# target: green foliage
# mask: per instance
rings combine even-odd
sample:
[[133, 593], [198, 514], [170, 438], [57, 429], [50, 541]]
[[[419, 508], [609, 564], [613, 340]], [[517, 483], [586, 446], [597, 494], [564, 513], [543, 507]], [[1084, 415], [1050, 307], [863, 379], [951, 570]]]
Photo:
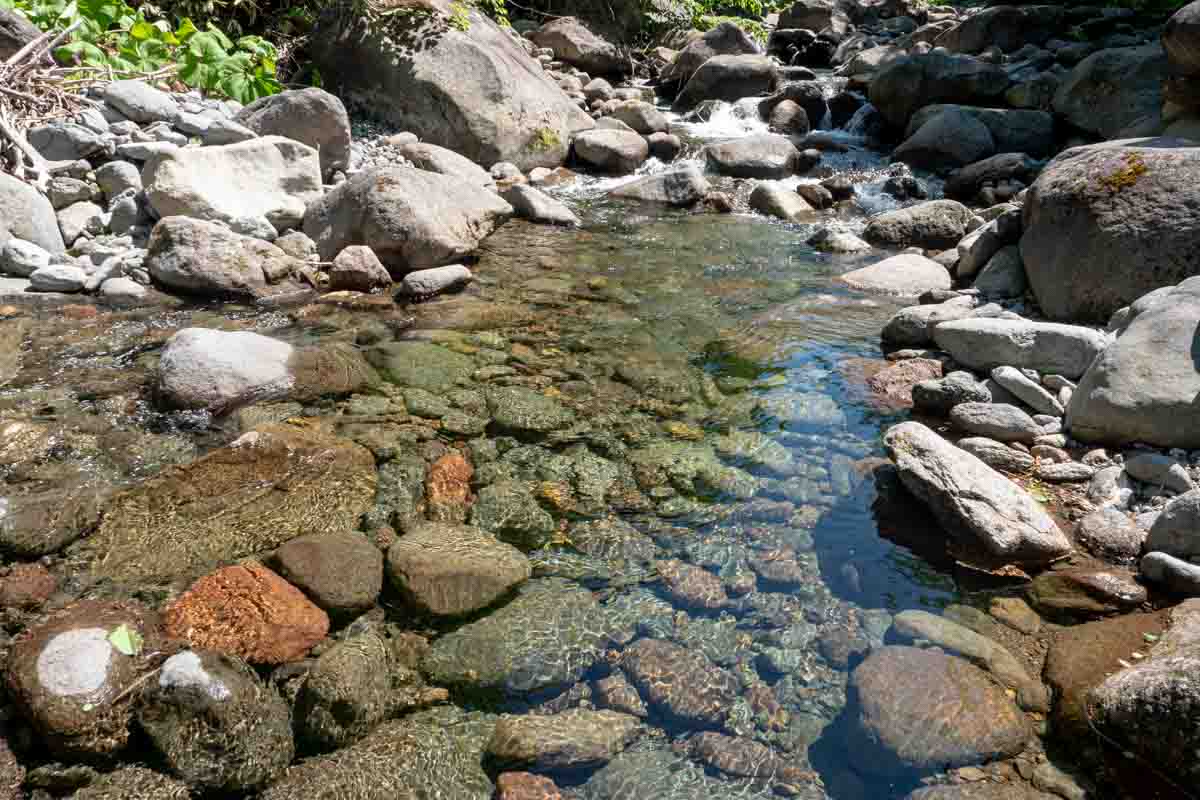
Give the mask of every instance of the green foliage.
[[694, 20], [693, 25], [697, 30], [706, 31], [726, 21], [732, 22], [742, 28], [745, 32], [762, 45], [766, 44], [770, 32], [761, 20], [727, 16], [709, 16], [705, 15]]
[[762, 18], [778, 4], [776, 0], [686, 0], [643, 0], [643, 16], [646, 32], [654, 36], [677, 30], [697, 29], [704, 32], [723, 22], [732, 21], [761, 43], [766, 43], [768, 32]]
[[18, 9], [42, 30], [62, 30], [77, 24], [69, 41], [53, 53], [59, 62], [122, 77], [153, 74], [178, 64], [177, 76], [185, 85], [247, 103], [282, 89], [275, 75], [277, 52], [274, 45], [259, 36], [242, 36], [235, 42], [211, 22], [202, 31], [187, 17], [175, 26], [165, 19], [148, 16], [146, 7], [136, 10], [122, 0], [0, 0], [0, 7]]
[[471, 23], [469, 12], [469, 8], [461, 2], [453, 2], [451, 5], [451, 14], [449, 20], [450, 27], [464, 32], [469, 30]]

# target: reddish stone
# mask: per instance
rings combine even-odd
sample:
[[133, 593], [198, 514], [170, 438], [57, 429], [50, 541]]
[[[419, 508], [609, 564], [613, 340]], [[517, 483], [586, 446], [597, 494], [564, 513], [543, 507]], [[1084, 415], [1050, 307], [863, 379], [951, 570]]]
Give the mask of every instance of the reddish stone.
[[18, 564], [12, 568], [8, 574], [0, 579], [0, 607], [30, 609], [39, 607], [56, 591], [58, 584], [57, 579], [40, 564]]
[[59, 312], [64, 318], [75, 320], [91, 319], [97, 317], [99, 313], [97, 308], [92, 305], [71, 304], [60, 307]]
[[875, 359], [849, 359], [843, 367], [852, 382], [865, 385], [870, 403], [886, 410], [912, 408], [912, 387], [922, 381], [944, 377], [942, 363], [933, 359], [915, 358], [892, 363]]
[[208, 649], [240, 657], [251, 663], [276, 664], [300, 659], [328, 633], [329, 621], [327, 614], [307, 599], [301, 591], [261, 564], [247, 562], [221, 569], [196, 581], [191, 588], [165, 610], [164, 617], [169, 636], [187, 641], [194, 649]]
[[429, 469], [426, 486], [429, 519], [447, 522], [465, 522], [471, 500], [470, 483], [474, 470], [469, 462], [459, 451], [451, 451], [437, 459]]
[[562, 796], [554, 782], [549, 778], [525, 772], [507, 772], [499, 775], [497, 779], [497, 800], [561, 800]]

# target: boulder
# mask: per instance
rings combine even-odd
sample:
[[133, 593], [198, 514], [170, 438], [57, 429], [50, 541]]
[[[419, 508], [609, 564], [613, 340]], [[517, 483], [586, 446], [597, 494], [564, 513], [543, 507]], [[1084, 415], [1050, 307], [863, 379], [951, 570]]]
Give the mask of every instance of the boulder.
[[31, 185], [7, 174], [0, 173], [0, 247], [15, 238], [29, 242], [52, 254], [64, 253], [65, 247], [53, 207], [47, 198]]
[[1143, 578], [1164, 588], [1169, 592], [1189, 597], [1200, 597], [1200, 566], [1162, 552], [1149, 552], [1140, 560], [1139, 571]]
[[1027, 722], [1011, 699], [983, 671], [961, 659], [930, 650], [893, 646], [877, 649], [852, 673], [851, 682], [858, 701], [852, 712], [848, 751], [856, 767], [870, 774], [883, 776], [936, 771], [1011, 757], [1023, 749], [1031, 733]]
[[956, 246], [968, 231], [973, 216], [969, 209], [956, 201], [948, 200], [934, 200], [879, 214], [871, 218], [864, 232], [864, 238], [875, 246], [901, 248], [913, 246], [925, 249], [941, 250]]
[[1139, 122], [1156, 119], [1160, 114], [1163, 102], [1162, 86], [1167, 74], [1167, 57], [1162, 45], [1156, 42], [1142, 47], [1126, 47], [1101, 50], [1080, 61], [1061, 83], [1053, 99], [1053, 111], [1079, 129], [1106, 139], [1119, 138], [1118, 134]]
[[82, 268], [71, 264], [54, 264], [38, 268], [29, 275], [29, 291], [60, 292], [68, 293], [78, 292], [84, 289], [88, 277]]
[[81, 125], [67, 122], [53, 122], [48, 124], [30, 128], [26, 135], [28, 143], [47, 161], [74, 161], [104, 154], [106, 141], [102, 136], [94, 131]]
[[1170, 500], [1154, 522], [1144, 543], [1144, 550], [1162, 552], [1181, 559], [1189, 559], [1200, 556], [1200, 497], [1200, 490], [1193, 490]]
[[995, 152], [996, 146], [991, 133], [985, 125], [970, 114], [957, 110], [949, 110], [923, 120], [921, 125], [914, 130], [912, 124], [908, 127], [912, 133], [894, 150], [893, 159], [918, 168], [933, 170], [951, 169], [973, 163], [988, 157]]
[[703, 653], [661, 640], [642, 638], [622, 652], [621, 665], [628, 677], [651, 706], [664, 715], [686, 726], [704, 728], [719, 727], [727, 717], [739, 690], [738, 682], [733, 674], [712, 663]]
[[406, 274], [400, 284], [400, 293], [408, 297], [419, 300], [427, 299], [438, 294], [456, 290], [470, 283], [474, 276], [468, 268], [459, 264], [417, 270]]
[[85, 600], [63, 608], [44, 621], [30, 627], [13, 640], [3, 675], [11, 698], [40, 735], [52, 753], [72, 758], [104, 758], [122, 750], [129, 740], [129, 729], [139, 680], [151, 667], [150, 658], [164, 643], [158, 616], [137, 603]]
[[992, 370], [991, 376], [994, 381], [1038, 413], [1061, 417], [1065, 411], [1055, 396], [1015, 367], [1001, 366]]
[[[888, 346], [899, 347], [909, 346], [918, 347], [929, 345], [933, 342], [932, 334], [936, 326], [946, 321], [974, 317], [975, 299], [970, 297], [958, 297], [943, 303], [913, 306], [902, 309], [891, 317], [885, 325], [881, 333], [881, 338]], [[863, 242], [864, 249], [870, 249], [870, 245]]]
[[1048, 513], [1021, 488], [971, 454], [957, 448], [920, 423], [906, 422], [891, 428], [884, 437], [885, 447], [898, 468], [903, 484], [927, 505], [958, 545], [974, 554], [980, 551], [992, 561], [1045, 563], [1071, 551], [1071, 544]]
[[1164, 454], [1151, 452], [1141, 452], [1128, 455], [1125, 460], [1124, 469], [1129, 476], [1143, 483], [1149, 484], [1156, 493], [1166, 490], [1176, 494], [1182, 494], [1192, 490], [1196, 487], [1189, 474], [1185, 463]]
[[610, 192], [613, 197], [679, 206], [690, 206], [702, 200], [708, 194], [710, 186], [698, 167], [689, 165], [685, 167], [651, 175], [623, 184]]
[[632, 173], [649, 158], [649, 147], [644, 138], [635, 132], [610, 129], [598, 129], [579, 133], [571, 143], [576, 158], [590, 166], [601, 171], [620, 175]]
[[476, 528], [445, 523], [427, 522], [414, 525], [390, 547], [387, 555], [388, 573], [392, 582], [414, 609], [421, 613], [439, 616], [461, 616], [489, 606], [531, 576], [529, 560], [517, 549]]
[[271, 294], [271, 284], [286, 283], [286, 279], [306, 265], [269, 242], [235, 233], [223, 225], [182, 216], [174, 216], [161, 219], [151, 232], [144, 265], [155, 282], [168, 289], [196, 295], [222, 297], [256, 297]]
[[768, 121], [777, 108], [790, 101], [800, 106], [804, 111], [810, 126], [819, 127], [829, 112], [829, 107], [824, 93], [826, 85], [816, 80], [806, 80], [787, 83], [757, 104], [759, 116]]
[[201, 408], [220, 413], [237, 407], [276, 400], [286, 396], [296, 381], [289, 366], [295, 349], [288, 343], [250, 332], [230, 332], [201, 328], [185, 328], [172, 335], [162, 352], [158, 368], [158, 389], [160, 398], [170, 408]]
[[513, 207], [516, 216], [535, 222], [572, 227], [579, 227], [582, 223], [578, 216], [562, 202], [527, 184], [514, 184], [501, 191], [501, 197]]
[[465, 9], [465, 24], [452, 24], [458, 7], [449, 0], [430, 0], [421, 14], [395, 13], [407, 8], [401, 0], [388, 0], [365, 14], [354, 8], [330, 7], [312, 35], [308, 51], [328, 85], [339, 87], [341, 98], [369, 109], [375, 117], [416, 135], [422, 141], [436, 142], [482, 165], [509, 161], [525, 172], [536, 167], [559, 167], [566, 159], [571, 136], [594, 125], [588, 116], [554, 83], [515, 38], [476, 9]]
[[286, 136], [317, 150], [322, 174], [327, 176], [350, 167], [351, 149], [351, 132], [349, 116], [341, 99], [317, 87], [289, 90], [259, 98], [234, 115], [234, 120], [260, 136]]
[[71, 553], [95, 579], [138, 587], [165, 584], [199, 575], [219, 565], [274, 548], [300, 535], [354, 530], [361, 515], [373, 506], [376, 484], [375, 460], [367, 448], [299, 426], [282, 424], [262, 426], [186, 465], [169, 468], [113, 497], [102, 520], [90, 536], [78, 542]]
[[973, 284], [985, 298], [995, 298], [999, 299], [1014, 298], [1023, 296], [1028, 286], [1025, 270], [1019, 247], [1015, 245], [1009, 245], [999, 249], [991, 258], [975, 278]]
[[207, 649], [234, 656], [255, 664], [279, 664], [300, 659], [328, 633], [330, 618], [297, 589], [272, 571], [253, 560], [218, 570], [203, 577], [163, 610], [166, 632], [196, 649]]
[[1005, 472], [1017, 474], [1026, 473], [1034, 467], [1036, 459], [1030, 454], [1003, 443], [987, 437], [966, 437], [956, 442], [959, 448], [975, 456], [992, 468]]
[[1044, 572], [1035, 577], [1026, 592], [1033, 605], [1049, 615], [1071, 618], [1088, 618], [1132, 611], [1145, 602], [1148, 596], [1146, 588], [1135, 580], [1135, 575], [1127, 569], [1119, 568], [1068, 567]]
[[370, 248], [362, 245], [352, 245], [342, 250], [335, 258], [329, 269], [329, 289], [336, 291], [346, 291], [368, 292], [389, 287], [392, 283], [391, 276]]
[[378, 548], [360, 533], [337, 531], [331, 533], [303, 536], [285, 542], [270, 558], [270, 564], [280, 576], [301, 590], [315, 604], [336, 620], [344, 620], [367, 611], [374, 606], [383, 586], [383, 557]]
[[1080, 544], [1095, 555], [1117, 562], [1128, 562], [1137, 558], [1142, 551], [1147, 532], [1141, 528], [1130, 518], [1128, 514], [1110, 506], [1099, 508], [1079, 521], [1076, 536]]
[[742, 98], [766, 94], [773, 89], [778, 79], [778, 65], [772, 58], [760, 55], [717, 55], [702, 63], [686, 82], [674, 102], [676, 110], [689, 110], [705, 100], [719, 100], [733, 102]]
[[[1068, 404], [1066, 424], [1072, 436], [1083, 441], [1117, 443], [1143, 442], [1161, 446], [1190, 448], [1200, 447], [1200, 415], [1194, 403], [1200, 388], [1200, 371], [1193, 352], [1193, 341], [1200, 318], [1200, 278], [1191, 278], [1167, 292], [1157, 292], [1159, 301], [1133, 318], [1081, 379]], [[1152, 373], [1146, 369], [1151, 358], [1154, 366]]]
[[503, 715], [497, 723], [484, 752], [497, 764], [509, 768], [523, 768], [544, 771], [584, 769], [603, 765], [624, 750], [638, 735], [641, 724], [637, 718], [627, 714], [605, 710], [572, 709], [552, 714]]
[[[1169, 66], [1174, 74], [1184, 76], [1194, 76], [1200, 73], [1200, 8], [1193, 2], [1184, 6], [1174, 13], [1168, 21], [1162, 35], [1162, 42], [1167, 55]], [[4, 49], [0, 46], [0, 59]]]
[[608, 110], [608, 115], [627, 124], [636, 132], [646, 137], [656, 133], [664, 133], [668, 131], [670, 126], [667, 117], [652, 104], [644, 101], [636, 100], [622, 102]]
[[837, 17], [845, 19], [846, 14], [835, 0], [797, 0], [781, 11], [779, 15], [778, 29], [806, 29], [815, 32], [819, 32], [830, 26]]
[[1012, 53], [1026, 45], [1041, 46], [1064, 30], [1066, 13], [1062, 7], [1049, 5], [1019, 6], [1004, 5], [985, 9], [969, 16], [935, 39], [936, 46], [960, 53], [976, 54], [995, 46], [1005, 53]]
[[1045, 793], [1037, 790], [1023, 783], [998, 783], [982, 782], [932, 786], [916, 790], [906, 796], [903, 800], [1055, 800], [1059, 795]]
[[1002, 67], [967, 56], [935, 51], [901, 58], [886, 64], [878, 72], [870, 84], [869, 99], [892, 127], [903, 130], [916, 110], [937, 103], [956, 103], [979, 105], [1000, 99], [1010, 84], [1010, 78]]
[[6, 61], [27, 45], [39, 38], [43, 33], [38, 27], [29, 22], [25, 16], [17, 11], [6, 8], [0, 11], [0, 62]]
[[1194, 678], [1200, 668], [1200, 600], [1188, 600], [1171, 610], [1171, 626], [1153, 647], [1146, 659], [1111, 676], [1090, 692], [1088, 698], [1098, 730], [1144, 758], [1162, 766], [1185, 781], [1194, 782], [1200, 775], [1200, 765], [1194, 755], [1200, 743], [1200, 690]]
[[1031, 287], [1043, 311], [1051, 318], [1099, 321], [1148, 292], [1198, 274], [1197, 232], [1200, 228], [1200, 209], [1179, 201], [1190, 192], [1200, 172], [1200, 149], [1195, 143], [1176, 139], [1146, 139], [1104, 143], [1068, 149], [1052, 162], [1030, 188], [1025, 207], [1021, 249]]
[[936, 104], [922, 108], [912, 115], [905, 134], [911, 136], [929, 121], [950, 112], [967, 115], [987, 128], [995, 145], [995, 150], [1001, 153], [1022, 153], [1038, 158], [1048, 157], [1055, 148], [1054, 115], [1044, 111], [981, 107], [961, 104]]
[[304, 217], [306, 207], [323, 196], [321, 169], [317, 151], [307, 145], [279, 136], [268, 136], [225, 146], [174, 149], [160, 152], [143, 166], [142, 181], [149, 201], [158, 217], [183, 216], [202, 220], [231, 222], [252, 218], [264, 218], [279, 230], [296, 227]]
[[804, 108], [794, 101], [789, 99], [781, 102], [772, 109], [768, 121], [769, 130], [775, 133], [794, 136], [802, 136], [808, 133], [811, 128], [808, 115]]
[[632, 70], [631, 59], [624, 58], [615, 46], [592, 32], [576, 17], [561, 17], [545, 23], [527, 37], [538, 47], [552, 50], [555, 59], [571, 65], [591, 75], [605, 75], [626, 73]]
[[916, 297], [929, 290], [946, 290], [951, 288], [952, 283], [950, 275], [944, 267], [932, 260], [918, 254], [901, 254], [886, 259], [873, 265], [848, 272], [840, 276], [839, 280], [856, 289], [910, 297]]
[[303, 231], [317, 244], [319, 256], [328, 262], [349, 245], [367, 245], [394, 275], [455, 262], [471, 254], [485, 237], [513, 214], [512, 207], [491, 191], [455, 178], [409, 167], [380, 167], [362, 171], [309, 205], [304, 217]]
[[172, 122], [179, 112], [178, 104], [171, 95], [152, 86], [142, 80], [122, 80], [109, 83], [104, 87], [102, 95], [105, 103], [127, 119], [141, 125], [157, 122]]
[[956, 405], [950, 412], [950, 419], [955, 426], [973, 436], [981, 436], [1004, 442], [1021, 442], [1030, 445], [1041, 433], [1041, 426], [1022, 410], [1016, 406], [1000, 403], [967, 402]]
[[769, 180], [784, 178], [794, 173], [799, 165], [801, 154], [787, 137], [775, 134], [755, 134], [720, 143], [708, 145], [703, 151], [709, 168], [723, 175], [740, 178], [753, 178]]
[[934, 328], [933, 337], [939, 347], [952, 355], [958, 363], [978, 371], [989, 371], [998, 366], [1012, 366], [1022, 369], [1032, 369], [1040, 373], [1058, 374], [1073, 380], [1083, 375], [1108, 345], [1108, 338], [1099, 331], [1081, 326], [1037, 322], [1021, 319], [975, 318], [943, 322]]
[[717, 25], [702, 35], [690, 41], [663, 72], [661, 78], [664, 83], [682, 85], [687, 82], [700, 66], [715, 56], [724, 55], [762, 55], [762, 49], [752, 37], [731, 21], [726, 21]]
[[992, 399], [990, 393], [984, 384], [979, 382], [969, 371], [955, 371], [940, 379], [922, 381], [913, 387], [912, 395], [915, 408], [924, 413], [939, 415], [945, 415], [957, 405], [968, 402], [987, 403]]
[[944, 188], [946, 197], [962, 201], [969, 201], [975, 198], [986, 182], [996, 183], [1015, 180], [1028, 185], [1038, 173], [1041, 164], [1024, 153], [1001, 153], [954, 171], [947, 177]]
[[294, 754], [289, 705], [241, 660], [212, 652], [183, 651], [165, 660], [142, 694], [137, 720], [173, 773], [200, 791], [248, 792], [270, 781], [286, 768]]
[[750, 196], [749, 205], [753, 210], [785, 220], [795, 222], [812, 217], [814, 209], [801, 197], [795, 192], [777, 183], [764, 182], [756, 185]]

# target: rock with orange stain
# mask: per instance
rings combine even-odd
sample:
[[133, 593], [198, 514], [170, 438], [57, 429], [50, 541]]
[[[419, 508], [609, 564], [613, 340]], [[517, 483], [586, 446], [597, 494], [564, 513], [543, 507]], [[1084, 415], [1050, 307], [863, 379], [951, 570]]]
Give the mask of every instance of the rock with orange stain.
[[561, 800], [562, 796], [556, 785], [550, 778], [526, 772], [507, 772], [499, 775], [496, 783], [498, 800]]
[[474, 471], [469, 461], [459, 451], [451, 451], [436, 460], [429, 469], [426, 485], [426, 493], [429, 517], [435, 521], [450, 522], [465, 522], [472, 499], [470, 484]]
[[267, 568], [254, 561], [222, 568], [198, 580], [164, 611], [167, 633], [174, 638], [185, 640], [195, 649], [207, 649], [238, 656], [252, 664], [278, 664], [300, 659], [328, 633], [329, 619], [325, 612], [308, 600], [301, 591]]
[[35, 563], [15, 565], [7, 575], [0, 579], [0, 607], [7, 608], [33, 609], [41, 606], [57, 589], [58, 581], [45, 567]]

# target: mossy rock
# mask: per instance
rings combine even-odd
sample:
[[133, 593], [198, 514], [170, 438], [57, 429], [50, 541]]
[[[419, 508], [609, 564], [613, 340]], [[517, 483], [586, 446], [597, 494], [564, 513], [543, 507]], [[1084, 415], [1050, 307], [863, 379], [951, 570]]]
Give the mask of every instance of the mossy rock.
[[71, 795], [72, 800], [189, 800], [192, 796], [190, 789], [183, 782], [141, 766], [128, 766], [100, 776], [87, 786]]
[[368, 361], [388, 380], [400, 386], [425, 390], [431, 392], [444, 392], [467, 380], [476, 367], [472, 358], [436, 344], [421, 342], [393, 342], [377, 346], [368, 353]]

